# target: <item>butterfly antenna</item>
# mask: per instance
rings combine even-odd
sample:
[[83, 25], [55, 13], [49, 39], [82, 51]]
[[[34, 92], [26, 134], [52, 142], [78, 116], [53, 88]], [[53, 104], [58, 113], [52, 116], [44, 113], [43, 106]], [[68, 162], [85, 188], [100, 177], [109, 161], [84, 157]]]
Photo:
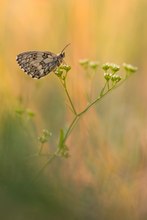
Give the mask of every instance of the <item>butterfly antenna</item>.
[[63, 52], [70, 44], [71, 43], [67, 44], [62, 50], [61, 53], [63, 53]]

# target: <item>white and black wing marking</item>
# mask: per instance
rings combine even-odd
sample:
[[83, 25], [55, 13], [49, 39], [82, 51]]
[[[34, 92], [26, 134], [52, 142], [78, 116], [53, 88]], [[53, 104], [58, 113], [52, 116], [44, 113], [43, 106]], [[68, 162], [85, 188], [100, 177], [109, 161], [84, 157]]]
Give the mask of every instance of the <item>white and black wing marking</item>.
[[38, 79], [46, 75], [52, 71], [54, 71], [60, 64], [59, 56], [55, 54], [50, 52], [36, 51], [27, 51], [29, 52], [24, 52], [17, 55], [16, 60], [23, 71], [25, 72], [33, 78], [37, 78]]
[[68, 43], [58, 55], [57, 53], [57, 55], [51, 52], [37, 51], [29, 51], [21, 53], [18, 56], [17, 54], [16, 60], [23, 71], [25, 72], [33, 78], [39, 79], [40, 78], [45, 76], [51, 72], [56, 70], [57, 67], [61, 65], [65, 56], [65, 52], [64, 51], [69, 45]]

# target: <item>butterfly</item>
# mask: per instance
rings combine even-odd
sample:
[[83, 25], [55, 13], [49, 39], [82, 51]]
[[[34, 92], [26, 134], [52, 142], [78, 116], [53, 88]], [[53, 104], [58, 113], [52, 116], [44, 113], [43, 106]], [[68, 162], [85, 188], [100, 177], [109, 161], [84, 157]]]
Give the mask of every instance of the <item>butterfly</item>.
[[29, 51], [21, 53], [17, 55], [16, 60], [18, 64], [24, 72], [25, 72], [30, 76], [33, 78], [40, 79], [40, 78], [45, 76], [51, 72], [56, 70], [56, 68], [60, 66], [63, 62], [64, 60], [65, 54], [64, 50], [70, 45], [68, 43], [59, 54], [55, 54], [51, 52], [45, 51]]

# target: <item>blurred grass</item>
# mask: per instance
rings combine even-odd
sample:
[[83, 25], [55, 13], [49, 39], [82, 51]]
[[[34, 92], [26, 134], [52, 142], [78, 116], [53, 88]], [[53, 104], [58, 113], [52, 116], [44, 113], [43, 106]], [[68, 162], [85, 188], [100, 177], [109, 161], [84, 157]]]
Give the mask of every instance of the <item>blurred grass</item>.
[[[0, 14], [0, 77], [0, 100], [1, 104], [0, 115], [0, 219], [38, 219], [119, 219], [127, 220], [132, 219], [146, 220], [147, 216], [146, 164], [147, 154], [147, 118], [146, 114], [147, 106], [146, 74], [147, 28], [146, 24], [147, 16], [146, 12], [147, 4], [146, 0], [116, 1], [103, 1], [89, 0], [83, 1], [71, 0], [49, 1], [33, 0], [1, 1]], [[72, 44], [66, 51], [66, 62], [72, 66], [68, 84], [71, 95], [77, 108], [81, 110], [85, 106], [90, 83], [78, 65], [78, 59], [87, 58], [104, 62], [110, 61], [120, 64], [124, 62], [131, 63], [139, 67], [138, 73], [123, 86], [109, 95], [97, 106], [84, 116], [68, 141], [71, 157], [67, 160], [57, 160], [52, 163], [35, 183], [30, 184], [31, 179], [44, 162], [42, 158], [36, 158], [29, 160], [24, 160], [27, 156], [37, 151], [38, 147], [37, 137], [45, 127], [54, 134], [49, 143], [52, 151], [57, 142], [60, 128], [66, 126], [71, 120], [71, 113], [66, 108], [63, 91], [53, 73], [39, 81], [32, 80], [21, 71], [15, 62], [15, 58], [18, 53], [29, 50], [47, 50], [57, 53], [68, 43]], [[29, 119], [25, 116], [18, 117], [15, 111], [20, 108], [31, 109], [35, 114], [34, 118]], [[96, 76], [94, 83], [94, 91], [102, 85], [102, 76]]]

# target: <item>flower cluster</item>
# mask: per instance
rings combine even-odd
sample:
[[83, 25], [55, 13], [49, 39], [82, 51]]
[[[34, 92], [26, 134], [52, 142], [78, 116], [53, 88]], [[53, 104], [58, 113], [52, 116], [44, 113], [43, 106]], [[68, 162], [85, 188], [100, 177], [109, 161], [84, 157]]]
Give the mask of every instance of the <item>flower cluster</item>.
[[68, 72], [71, 70], [71, 66], [67, 65], [63, 65], [59, 66], [55, 71], [55, 73], [61, 80], [65, 80]]
[[53, 134], [46, 129], [43, 129], [43, 130], [42, 134], [38, 137], [38, 139], [41, 144], [43, 144], [47, 142], [48, 142], [49, 139], [52, 135]]

